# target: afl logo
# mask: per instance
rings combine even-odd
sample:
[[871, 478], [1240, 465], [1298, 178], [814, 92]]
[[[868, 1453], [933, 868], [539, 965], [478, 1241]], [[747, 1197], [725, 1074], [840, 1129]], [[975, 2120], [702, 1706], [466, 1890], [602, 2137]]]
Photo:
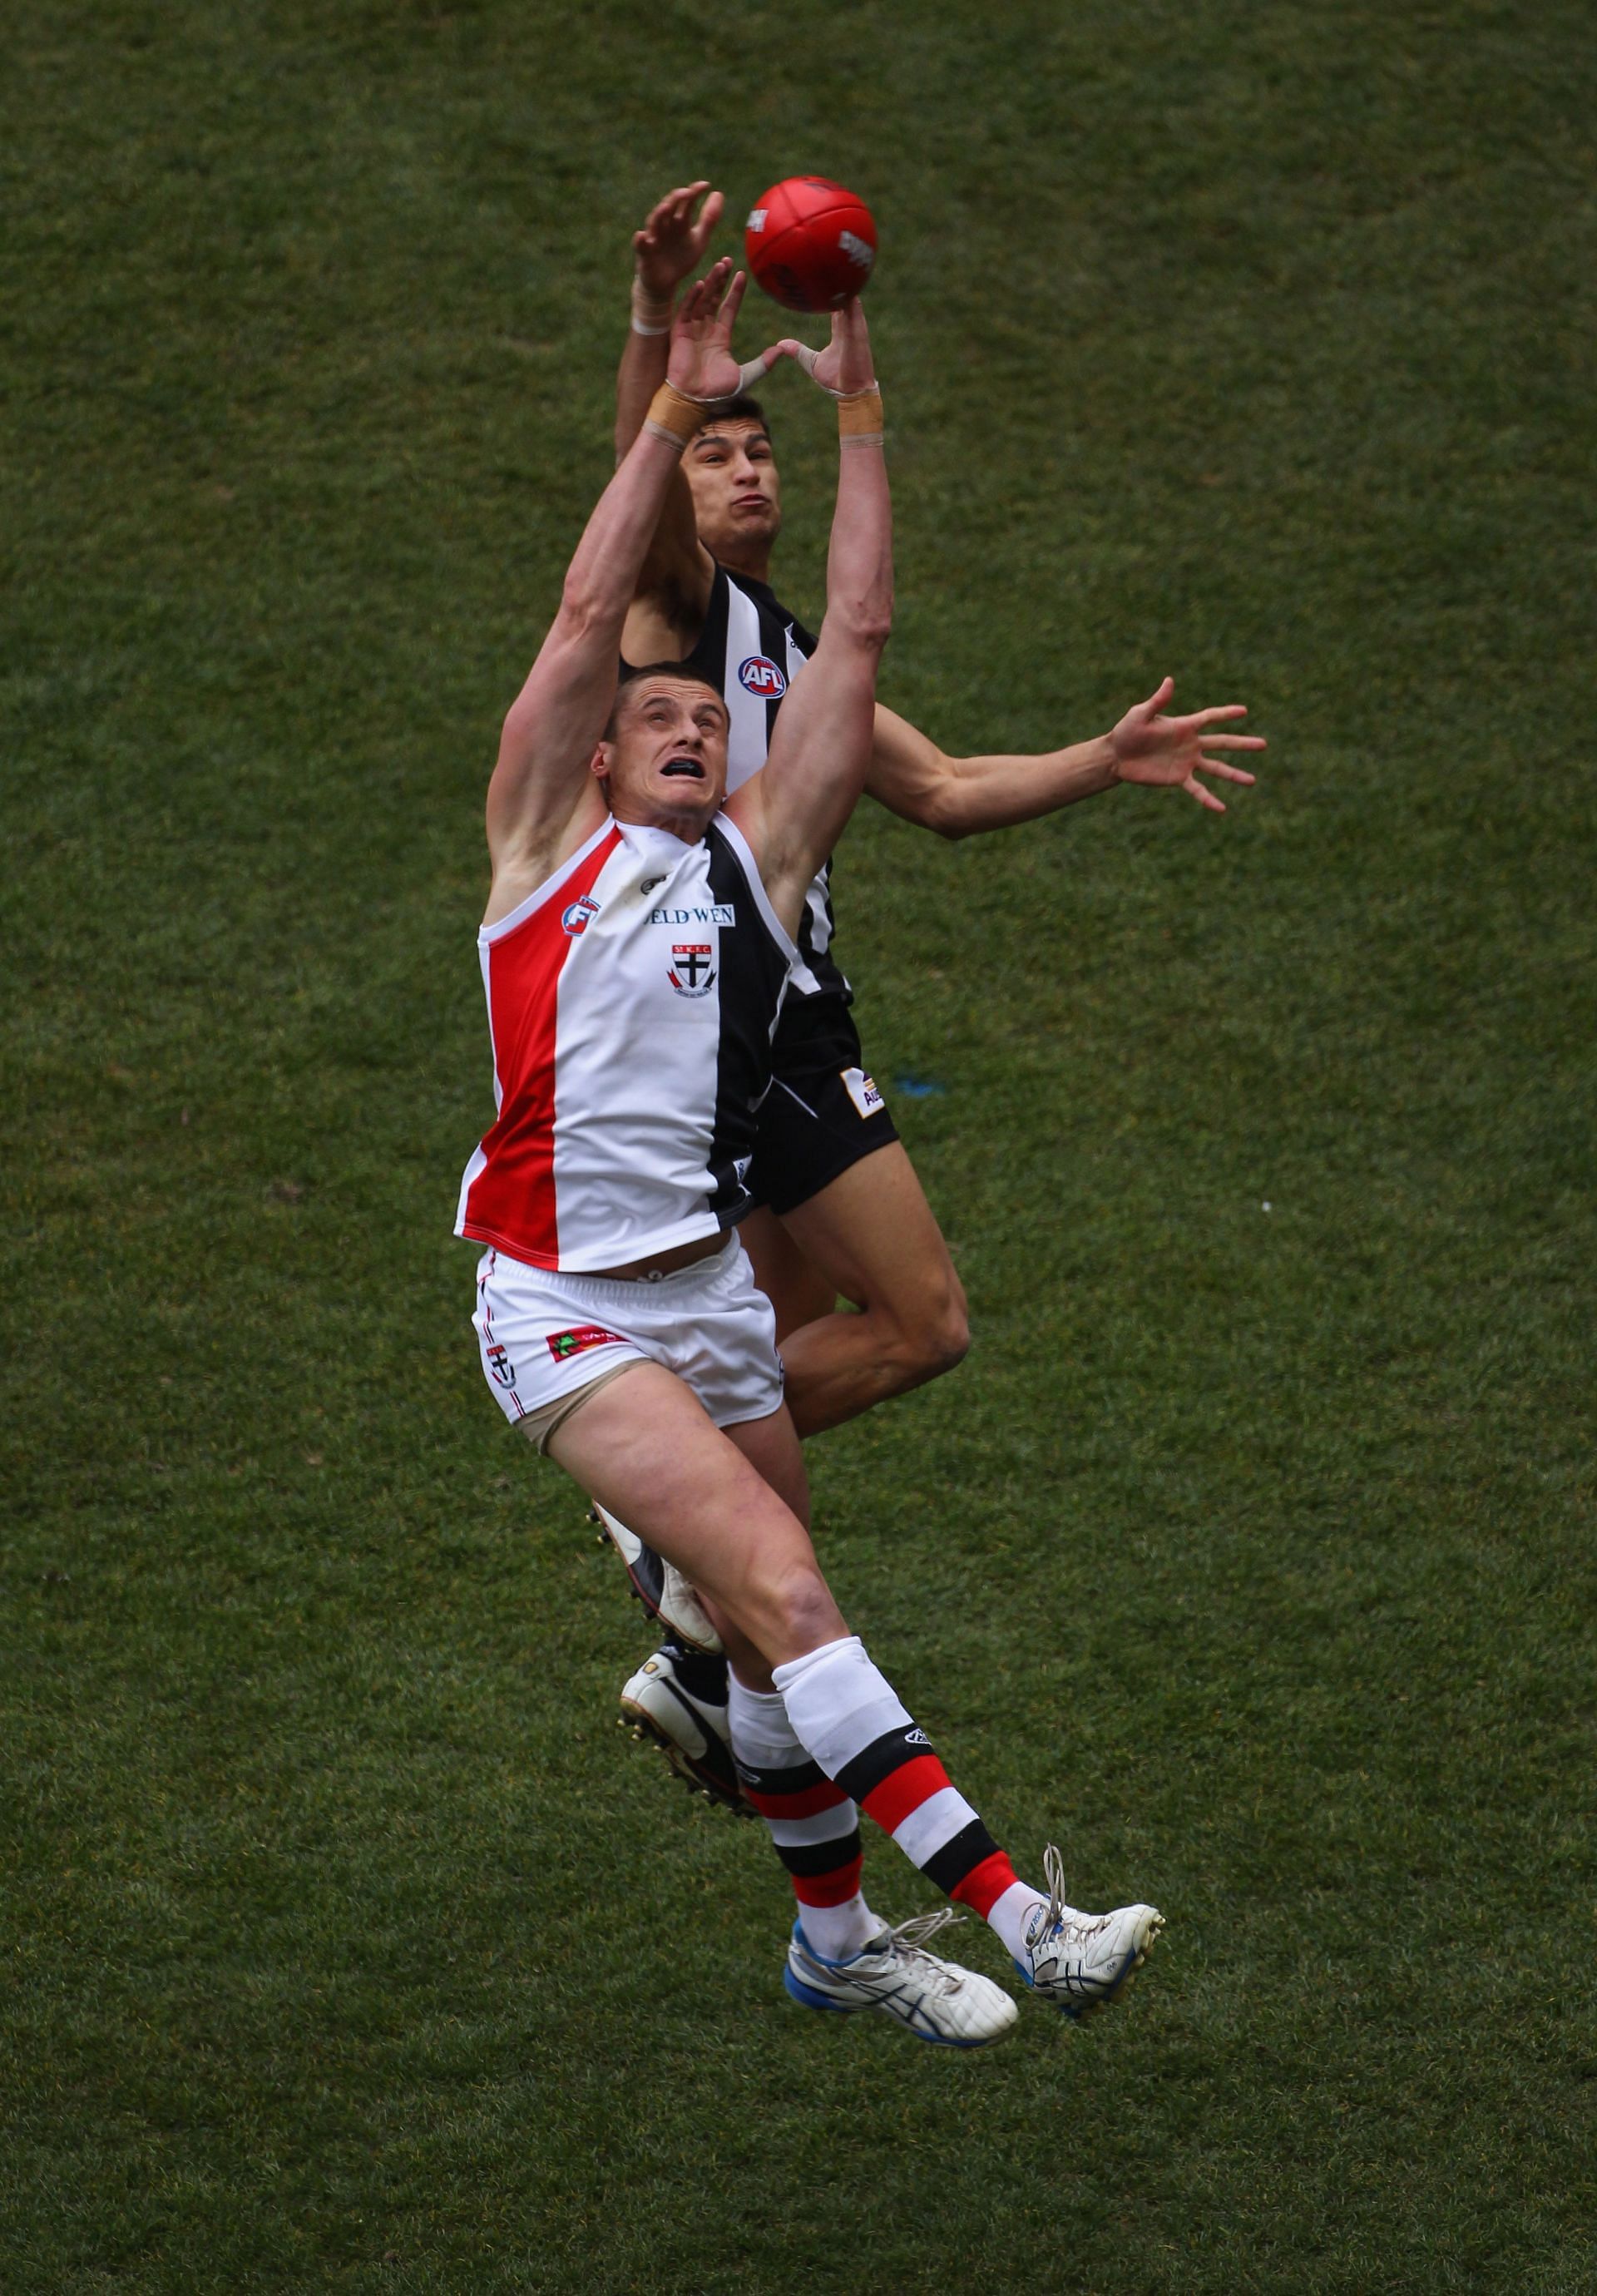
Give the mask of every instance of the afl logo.
[[578, 937], [585, 931], [591, 918], [599, 912], [600, 904], [585, 895], [565, 908], [561, 920], [563, 930], [569, 936]]
[[781, 700], [787, 689], [787, 680], [780, 668], [767, 656], [758, 654], [743, 660], [738, 670], [739, 680], [744, 688], [758, 698], [772, 701]]

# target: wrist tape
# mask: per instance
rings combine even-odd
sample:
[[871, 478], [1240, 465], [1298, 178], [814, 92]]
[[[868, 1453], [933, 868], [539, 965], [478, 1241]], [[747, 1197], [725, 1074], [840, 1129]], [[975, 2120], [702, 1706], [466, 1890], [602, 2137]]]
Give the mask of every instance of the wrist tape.
[[643, 428], [647, 432], [671, 446], [680, 454], [702, 425], [709, 408], [705, 403], [691, 398], [667, 381], [661, 384], [651, 401]]
[[672, 316], [672, 302], [670, 297], [659, 298], [650, 293], [635, 275], [631, 291], [631, 328], [634, 332], [649, 338], [669, 334]]
[[879, 388], [873, 384], [858, 392], [837, 395], [839, 443], [841, 447], [862, 447], [881, 446], [885, 438], [882, 400]]

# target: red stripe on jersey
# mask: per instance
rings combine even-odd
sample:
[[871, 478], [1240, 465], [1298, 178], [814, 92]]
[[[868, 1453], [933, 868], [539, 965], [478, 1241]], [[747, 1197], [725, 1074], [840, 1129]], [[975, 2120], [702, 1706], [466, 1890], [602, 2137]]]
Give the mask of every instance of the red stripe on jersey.
[[990, 1855], [973, 1868], [949, 1891], [952, 1898], [965, 1904], [980, 1918], [985, 1920], [1000, 1897], [1017, 1882], [1018, 1877], [1008, 1856], [1000, 1850]]
[[904, 1763], [862, 1799], [862, 1806], [877, 1824], [890, 1834], [922, 1803], [951, 1784], [941, 1760], [933, 1755], [921, 1755]]
[[795, 1896], [800, 1904], [819, 1907], [831, 1907], [848, 1903], [860, 1890], [863, 1866], [863, 1854], [856, 1854], [835, 1871], [824, 1874], [790, 1877]]
[[553, 1172], [555, 1054], [559, 981], [574, 940], [562, 922], [571, 906], [588, 892], [621, 839], [614, 824], [594, 849], [564, 880], [556, 880], [531, 914], [487, 947], [488, 1002], [495, 1067], [502, 1095], [498, 1117], [481, 1144], [486, 1162], [468, 1193], [461, 1233], [540, 1267], [558, 1267], [559, 1245]]
[[841, 1805], [849, 1799], [830, 1781], [823, 1780], [814, 1785], [789, 1794], [766, 1794], [744, 1785], [745, 1797], [760, 1815], [768, 1819], [800, 1819]]

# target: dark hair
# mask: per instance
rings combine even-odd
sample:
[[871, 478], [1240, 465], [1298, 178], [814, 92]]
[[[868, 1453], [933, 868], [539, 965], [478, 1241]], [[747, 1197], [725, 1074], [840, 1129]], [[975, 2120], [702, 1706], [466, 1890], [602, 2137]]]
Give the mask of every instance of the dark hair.
[[747, 421], [758, 425], [769, 440], [772, 435], [769, 422], [760, 402], [751, 395], [743, 394], [715, 403], [702, 427], [712, 430], [720, 422], [730, 421]]
[[651, 677], [665, 677], [679, 683], [698, 685], [712, 694], [725, 711], [725, 699], [719, 688], [710, 680], [682, 661], [662, 660], [639, 667], [621, 662], [617, 691], [602, 737], [606, 742], [614, 741], [624, 700], [630, 687], [639, 680]]

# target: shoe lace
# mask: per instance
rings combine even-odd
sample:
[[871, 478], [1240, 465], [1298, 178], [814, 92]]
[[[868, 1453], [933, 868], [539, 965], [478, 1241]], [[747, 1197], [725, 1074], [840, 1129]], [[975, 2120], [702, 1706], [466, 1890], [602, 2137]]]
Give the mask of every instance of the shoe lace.
[[1050, 1893], [1045, 1919], [1036, 1934], [1039, 1941], [1057, 1936], [1061, 1940], [1084, 1944], [1102, 1930], [1107, 1916], [1082, 1915], [1067, 1903], [1064, 1895], [1062, 1858], [1056, 1845], [1047, 1844], [1044, 1852], [1044, 1872]]
[[916, 1964], [914, 1975], [930, 1993], [948, 1993], [957, 1988], [962, 1979], [927, 1951], [929, 1940], [951, 1925], [961, 1923], [966, 1917], [950, 1906], [910, 1919], [890, 1929], [889, 1934], [897, 1951], [905, 1959]]

